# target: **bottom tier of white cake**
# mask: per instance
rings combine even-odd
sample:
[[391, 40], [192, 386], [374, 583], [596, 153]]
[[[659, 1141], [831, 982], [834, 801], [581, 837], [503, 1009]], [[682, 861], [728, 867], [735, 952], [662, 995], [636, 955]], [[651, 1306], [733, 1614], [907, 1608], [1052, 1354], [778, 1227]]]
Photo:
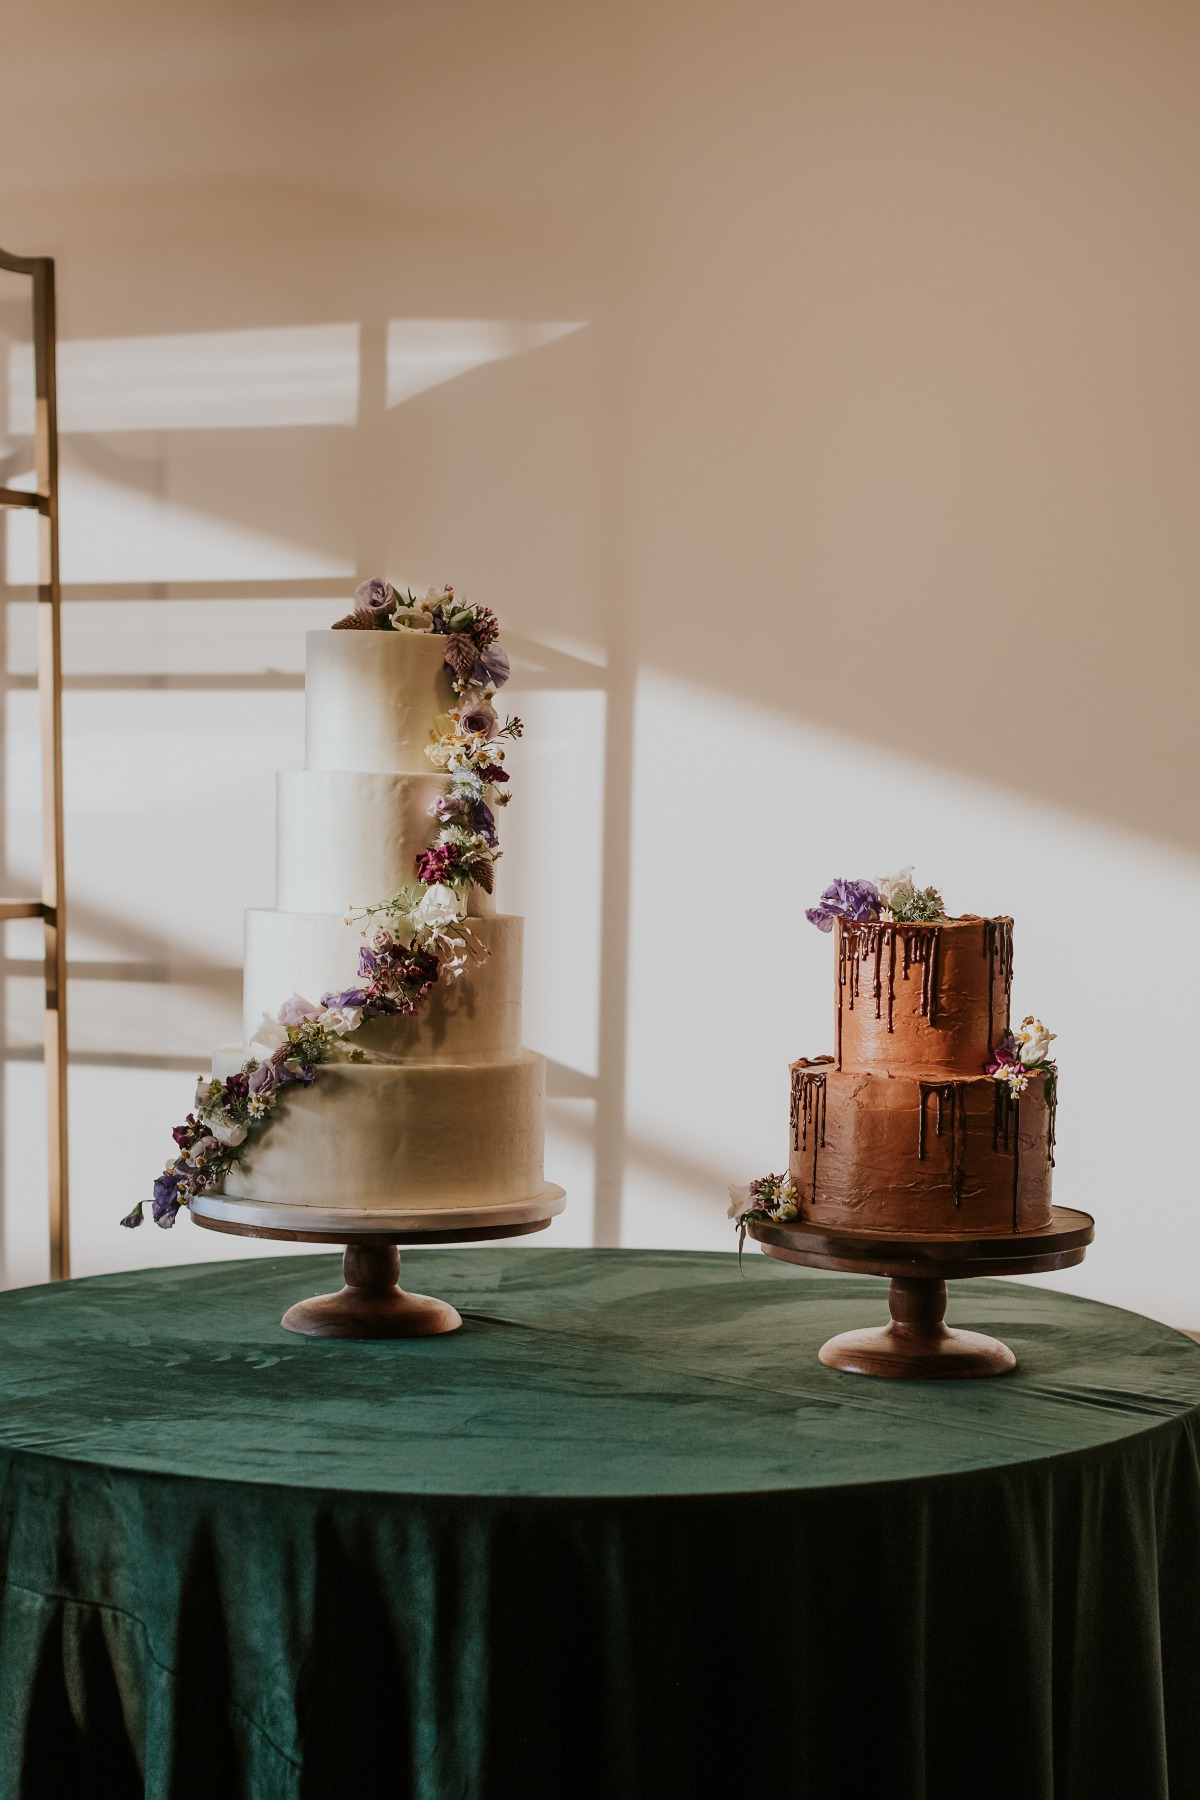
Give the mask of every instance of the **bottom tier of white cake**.
[[[545, 1190], [543, 1171], [544, 1057], [524, 1050], [509, 1060], [471, 1064], [323, 1064], [312, 1087], [283, 1091], [270, 1121], [225, 1179], [224, 1195], [262, 1204], [380, 1212], [506, 1209], [536, 1200]], [[213, 1072], [221, 1078], [241, 1067], [244, 1047], [231, 1045], [214, 1053]]]

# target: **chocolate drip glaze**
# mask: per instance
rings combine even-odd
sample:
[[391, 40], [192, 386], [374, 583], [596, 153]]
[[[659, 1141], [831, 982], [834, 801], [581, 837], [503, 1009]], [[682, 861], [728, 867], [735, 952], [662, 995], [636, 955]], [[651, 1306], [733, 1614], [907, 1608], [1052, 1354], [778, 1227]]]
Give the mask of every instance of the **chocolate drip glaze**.
[[984, 920], [983, 925], [983, 955], [988, 959], [989, 967], [988, 996], [988, 1050], [990, 1055], [995, 1045], [995, 1011], [994, 1000], [996, 976], [999, 971], [1004, 991], [1004, 1014], [1006, 1029], [1008, 1024], [1013, 968], [1013, 943], [1012, 920], [1005, 918]]
[[1018, 1233], [1018, 1191], [1020, 1160], [1020, 1095], [1012, 1092], [1007, 1083], [996, 1081], [994, 1097], [993, 1149], [1012, 1156], [1012, 1231]]
[[824, 1147], [827, 1105], [825, 1068], [829, 1064], [826, 1058], [824, 1065], [810, 1065], [795, 1067], [792, 1072], [791, 1104], [792, 1149], [806, 1154], [810, 1135], [812, 1139], [811, 1193], [815, 1198], [819, 1150]]
[[941, 1139], [947, 1112], [949, 1117], [951, 1187], [956, 1208], [961, 1206], [964, 1162], [967, 1138], [966, 1092], [964, 1084], [956, 1082], [937, 1083], [919, 1082], [918, 1160], [925, 1160], [927, 1101], [931, 1094], [935, 1099], [935, 1135]]
[[870, 991], [876, 1019], [882, 1019], [885, 997], [888, 1033], [894, 1033], [894, 1022], [898, 940], [902, 947], [900, 977], [908, 982], [913, 966], [921, 969], [920, 1013], [934, 1027], [937, 1023], [940, 926], [899, 922], [843, 922], [839, 934], [837, 994], [837, 1038], [836, 1067], [842, 1067], [842, 1010], [855, 1011], [855, 1002], [861, 998], [863, 962], [870, 961], [872, 968]]
[[1057, 1112], [1057, 1084], [1052, 1078], [1048, 1084], [1046, 1094], [1048, 1121], [1047, 1149], [1049, 1167], [1055, 1167], [1056, 1124]]

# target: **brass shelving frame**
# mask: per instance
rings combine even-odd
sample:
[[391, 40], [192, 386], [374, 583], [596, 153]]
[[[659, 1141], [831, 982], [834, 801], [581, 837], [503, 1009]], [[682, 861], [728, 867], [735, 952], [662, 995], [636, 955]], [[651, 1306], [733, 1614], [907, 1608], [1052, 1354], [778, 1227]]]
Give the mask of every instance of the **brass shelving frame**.
[[62, 733], [61, 600], [59, 565], [59, 498], [56, 381], [56, 323], [54, 261], [47, 257], [20, 257], [0, 251], [0, 269], [31, 279], [35, 393], [35, 491], [0, 487], [0, 507], [36, 510], [39, 524], [38, 617], [38, 668], [42, 761], [42, 891], [40, 897], [0, 899], [0, 921], [31, 916], [43, 920], [45, 985], [44, 1048], [47, 1100], [50, 1268], [52, 1281], [70, 1277], [70, 1257], [67, 1115], [67, 1014]]

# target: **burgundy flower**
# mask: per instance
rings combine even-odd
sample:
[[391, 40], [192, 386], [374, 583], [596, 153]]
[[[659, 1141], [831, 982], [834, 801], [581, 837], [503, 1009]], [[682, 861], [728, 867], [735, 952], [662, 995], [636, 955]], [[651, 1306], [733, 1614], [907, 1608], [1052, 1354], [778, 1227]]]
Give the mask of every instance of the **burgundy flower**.
[[478, 773], [483, 781], [494, 784], [508, 782], [509, 777], [502, 765], [489, 763], [479, 766]]
[[456, 845], [442, 844], [421, 852], [416, 859], [416, 872], [420, 881], [427, 885], [433, 885], [447, 881], [453, 873], [457, 858]]

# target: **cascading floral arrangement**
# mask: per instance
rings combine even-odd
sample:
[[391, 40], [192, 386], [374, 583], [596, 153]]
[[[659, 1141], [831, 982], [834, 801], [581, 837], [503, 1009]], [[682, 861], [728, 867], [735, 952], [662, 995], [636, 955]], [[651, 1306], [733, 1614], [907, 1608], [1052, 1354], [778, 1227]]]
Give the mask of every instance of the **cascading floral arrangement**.
[[312, 1085], [320, 1065], [342, 1054], [351, 1063], [365, 1060], [363, 1049], [346, 1042], [369, 1019], [414, 1014], [437, 983], [453, 981], [488, 951], [465, 921], [471, 887], [493, 892], [495, 864], [500, 854], [494, 809], [508, 804], [506, 749], [524, 733], [520, 718], [507, 717], [501, 725], [493, 700], [511, 672], [494, 613], [459, 599], [449, 587], [416, 597], [377, 578], [359, 585], [355, 611], [333, 629], [423, 630], [447, 637], [444, 664], [459, 705], [434, 720], [426, 755], [449, 783], [429, 808], [439, 827], [434, 843], [416, 857], [416, 882], [385, 901], [351, 909], [346, 922], [363, 922], [365, 941], [359, 952], [358, 985], [322, 995], [319, 1006], [295, 993], [273, 1014], [264, 1014], [241, 1069], [223, 1080], [199, 1078], [192, 1112], [171, 1133], [179, 1152], [154, 1182], [151, 1201], [137, 1203], [120, 1224], [138, 1227], [149, 1203], [155, 1223], [166, 1229], [193, 1197], [217, 1188], [252, 1136], [266, 1126], [282, 1091]]

